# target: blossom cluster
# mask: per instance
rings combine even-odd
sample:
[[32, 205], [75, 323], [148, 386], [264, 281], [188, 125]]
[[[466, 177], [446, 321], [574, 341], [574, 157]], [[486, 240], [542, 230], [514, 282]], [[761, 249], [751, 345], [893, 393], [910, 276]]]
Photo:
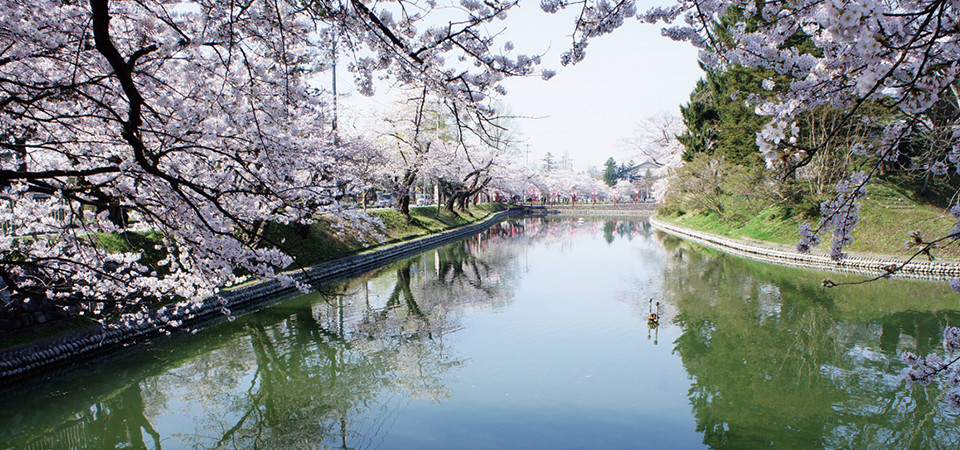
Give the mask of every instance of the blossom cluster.
[[802, 223], [798, 228], [800, 239], [796, 249], [802, 253], [808, 253], [811, 247], [819, 245], [820, 241], [818, 233], [822, 228], [832, 229], [833, 235], [830, 254], [831, 259], [839, 261], [847, 256], [842, 250], [853, 244], [853, 238], [851, 234], [859, 219], [860, 206], [858, 201], [866, 197], [866, 184], [869, 176], [862, 172], [858, 172], [851, 175], [849, 179], [840, 180], [835, 187], [836, 195], [833, 199], [822, 202], [820, 210], [823, 217], [818, 225], [817, 230], [813, 230], [809, 222]]
[[938, 354], [932, 354], [922, 357], [910, 352], [906, 352], [901, 355], [902, 361], [910, 367], [905, 376], [908, 383], [915, 383], [926, 386], [935, 381], [939, 381], [945, 383], [947, 387], [946, 399], [949, 406], [956, 409], [960, 409], [960, 365], [955, 364], [960, 358], [958, 351], [960, 351], [960, 328], [954, 327], [947, 327], [943, 334], [943, 346], [947, 359]]
[[798, 231], [800, 240], [797, 244], [796, 248], [799, 253], [806, 254], [810, 252], [811, 248], [819, 245], [820, 241], [819, 234], [813, 231], [810, 222], [803, 222], [798, 227]]
[[[778, 82], [764, 81], [765, 96], [753, 95], [746, 99], [760, 115], [769, 116], [769, 122], [756, 137], [757, 147], [768, 166], [785, 166], [789, 171], [810, 161], [816, 152], [829, 151], [832, 136], [801, 148], [795, 139], [799, 133], [795, 124], [800, 115], [825, 106], [850, 113], [847, 120], [866, 104], [893, 106], [904, 119], [883, 125], [883, 132], [872, 141], [852, 143], [851, 153], [876, 158], [875, 170], [856, 174], [837, 184], [835, 198], [821, 204], [822, 221], [815, 229], [808, 223], [800, 225], [798, 251], [807, 252], [819, 243], [819, 230], [831, 228], [833, 235], [830, 254], [835, 260], [845, 257], [843, 250], [852, 243], [851, 233], [859, 219], [859, 201], [866, 193], [864, 185], [874, 171], [905, 160], [899, 146], [909, 136], [932, 126], [923, 114], [946, 96], [956, 97], [955, 83], [960, 72], [960, 5], [954, 0], [926, 0], [906, 2], [890, 2], [879, 0], [782, 0], [762, 1], [677, 0], [676, 4], [633, 14], [641, 22], [666, 24], [661, 34], [676, 40], [686, 41], [701, 50], [701, 63], [718, 71], [732, 65], [775, 72]], [[912, 355], [905, 359], [913, 368], [908, 376], [912, 381], [926, 383], [940, 377], [950, 385], [949, 404], [960, 406], [957, 371], [935, 355], [920, 359]], [[956, 134], [940, 152], [910, 162], [937, 175], [949, 175], [951, 166], [960, 163]], [[584, 11], [592, 11], [607, 1], [566, 2], [559, 0], [542, 0], [542, 8], [550, 12], [577, 4]], [[575, 39], [570, 62], [579, 61], [591, 35], [584, 32]], [[949, 352], [955, 351], [957, 329], [951, 329], [943, 338]], [[625, 10], [619, 18], [606, 18], [605, 24], [618, 25], [627, 15]], [[949, 231], [948, 239], [960, 233], [960, 224]], [[960, 291], [960, 277], [950, 283], [955, 290]]]
[[[133, 321], [145, 321], [140, 298], [179, 297], [193, 303], [251, 277], [291, 280], [281, 272], [294, 261], [263, 233], [267, 223], [307, 224], [319, 214], [368, 229], [370, 223], [337, 203], [344, 196], [368, 189], [379, 155], [368, 143], [332, 134], [325, 95], [310, 79], [336, 62], [337, 51], [348, 52], [361, 89], [371, 93], [376, 77], [388, 77], [425, 89], [463, 114], [484, 115], [483, 99], [504, 91], [500, 83], [505, 77], [531, 75], [540, 61], [537, 56], [515, 55], [511, 44], [498, 51], [484, 25], [501, 20], [515, 2], [426, 3], [411, 7], [405, 1], [369, 6], [362, 2], [250, 1], [241, 8], [210, 0], [185, 3], [169, 0], [72, 2], [11, 0], [0, 5], [0, 41], [4, 42], [0, 75], [0, 203], [0, 277], [17, 302], [48, 296], [75, 312], [98, 317], [112, 310]], [[138, 253], [107, 251], [106, 237], [128, 238], [136, 234], [153, 236], [163, 256], [149, 262]], [[463, 19], [440, 26], [423, 26], [425, 14], [453, 6]]]
[[[786, 156], [779, 151], [781, 143], [785, 143], [796, 144], [799, 133], [799, 128], [794, 122], [788, 123], [782, 120], [777, 120], [766, 124], [762, 130], [757, 134], [756, 143], [762, 156], [768, 167], [774, 167], [783, 163]], [[792, 156], [793, 161], [797, 162], [804, 156], [804, 152], [795, 152]]]

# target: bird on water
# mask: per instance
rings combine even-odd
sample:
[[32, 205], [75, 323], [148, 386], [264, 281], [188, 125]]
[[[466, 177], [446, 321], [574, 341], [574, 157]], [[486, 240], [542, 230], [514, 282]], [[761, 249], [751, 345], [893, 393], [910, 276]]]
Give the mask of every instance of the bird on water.
[[648, 321], [652, 324], [657, 324], [659, 321], [660, 302], [658, 301], [656, 304], [656, 311], [653, 310], [653, 302], [652, 297], [649, 301], [649, 310]]

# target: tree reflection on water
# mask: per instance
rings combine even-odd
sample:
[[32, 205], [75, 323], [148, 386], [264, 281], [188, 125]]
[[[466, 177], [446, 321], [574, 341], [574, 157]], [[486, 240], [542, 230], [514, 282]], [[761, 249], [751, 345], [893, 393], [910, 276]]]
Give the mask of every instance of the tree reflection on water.
[[[753, 448], [758, 446], [853, 448], [898, 447], [922, 448], [958, 446], [957, 417], [934, 406], [941, 392], [934, 387], [906, 386], [902, 378], [904, 367], [897, 355], [906, 349], [922, 355], [935, 349], [945, 326], [960, 323], [953, 298], [917, 305], [918, 298], [944, 298], [942, 285], [918, 282], [898, 282], [829, 289], [818, 287], [823, 274], [754, 263], [663, 237], [673, 256], [665, 269], [665, 298], [679, 310], [675, 322], [683, 331], [674, 344], [693, 382], [688, 395], [705, 444], [711, 447]], [[922, 311], [910, 310], [911, 306], [927, 309]]]
[[[181, 336], [124, 358], [102, 362], [19, 392], [5, 391], [0, 401], [21, 407], [0, 409], [0, 448], [153, 448], [168, 447], [233, 448], [370, 447], [388, 443], [393, 425], [411, 417], [409, 405], [456, 404], [455, 379], [475, 354], [456, 344], [468, 332], [450, 335], [466, 327], [464, 318], [476, 311], [504, 312], [487, 320], [541, 329], [541, 335], [584, 340], [565, 325], [528, 323], [556, 316], [556, 311], [528, 310], [526, 315], [508, 316], [516, 299], [514, 290], [536, 261], [531, 254], [558, 256], [587, 241], [605, 259], [611, 246], [630, 261], [611, 260], [595, 269], [637, 280], [631, 287], [608, 286], [617, 299], [591, 298], [591, 311], [607, 300], [618, 305], [610, 311], [633, 311], [637, 322], [621, 321], [618, 332], [640, 329], [652, 345], [673, 346], [673, 352], [649, 352], [637, 366], [621, 366], [615, 355], [636, 344], [602, 327], [607, 315], [577, 333], [595, 332], [596, 356], [618, 361], [610, 367], [651, 367], [669, 362], [690, 379], [673, 384], [686, 437], [713, 447], [960, 447], [956, 414], [935, 407], [942, 393], [934, 387], [905, 386], [898, 354], [907, 350], [923, 355], [937, 349], [944, 327], [960, 323], [954, 297], [942, 284], [900, 281], [825, 289], [818, 285], [822, 274], [761, 264], [729, 256], [656, 233], [646, 221], [532, 218], [504, 223], [470, 239], [435, 249], [308, 295], [293, 298], [192, 335]], [[657, 326], [647, 324], [649, 294], [665, 306]], [[592, 275], [575, 267], [566, 277], [590, 284]], [[623, 399], [616, 385], [597, 393], [602, 398]], [[625, 417], [647, 417], [651, 410], [618, 410]], [[541, 362], [568, 359], [562, 348], [557, 355], [537, 355]], [[474, 426], [473, 410], [467, 409], [465, 426]], [[486, 390], [470, 393], [486, 403]], [[493, 354], [507, 364], [527, 364]], [[534, 411], [553, 421], [552, 411]], [[596, 372], [612, 381], [621, 377]], [[542, 290], [526, 293], [542, 299]], [[539, 251], [554, 245], [561, 251]], [[613, 420], [610, 431], [621, 431]]]
[[[144, 368], [139, 381], [117, 380], [121, 386], [99, 379], [95, 402], [78, 408], [79, 399], [61, 403], [67, 412], [25, 413], [4, 419], [5, 423], [19, 422], [20, 427], [7, 427], [2, 440], [9, 447], [106, 447], [159, 448], [165, 445], [212, 448], [257, 447], [287, 448], [321, 444], [334, 447], [362, 446], [384, 438], [396, 413], [392, 405], [418, 398], [439, 402], [450, 396], [445, 384], [451, 371], [464, 364], [444, 343], [444, 335], [458, 329], [457, 310], [506, 302], [509, 297], [508, 280], [519, 247], [489, 246], [489, 242], [523, 237], [523, 223], [511, 222], [496, 226], [481, 235], [427, 252], [316, 293], [289, 300], [190, 337], [181, 337], [151, 352], [151, 357], [164, 362]], [[192, 422], [163, 437], [155, 429], [186, 416]]]

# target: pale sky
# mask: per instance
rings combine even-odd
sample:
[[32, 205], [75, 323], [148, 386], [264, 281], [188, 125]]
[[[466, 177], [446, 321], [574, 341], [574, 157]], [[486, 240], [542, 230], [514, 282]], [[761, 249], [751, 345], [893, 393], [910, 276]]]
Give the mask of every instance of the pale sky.
[[[543, 60], [545, 65], [557, 68], [557, 75], [549, 81], [537, 79], [517, 79], [504, 82], [509, 92], [505, 99], [515, 114], [546, 118], [522, 121], [521, 126], [530, 148], [530, 159], [540, 159], [548, 151], [558, 157], [569, 151], [577, 169], [601, 165], [611, 156], [621, 162], [633, 157], [622, 142], [642, 119], [666, 110], [679, 115], [679, 105], [687, 102], [689, 94], [702, 73], [697, 64], [697, 50], [688, 44], [676, 42], [660, 35], [660, 27], [630, 20], [611, 34], [592, 40], [586, 50], [586, 59], [575, 66], [560, 67], [559, 54], [569, 48], [573, 16], [560, 17], [547, 15], [540, 10], [538, 0], [522, 4], [519, 13], [509, 19], [508, 28], [515, 21], [532, 25], [508, 29], [508, 34], [519, 33], [515, 40], [518, 48], [529, 49], [550, 48]], [[638, 10], [644, 10], [655, 3], [638, 1]]]
[[[614, 33], [592, 40], [586, 50], [586, 59], [575, 66], [560, 67], [558, 55], [569, 48], [574, 17], [569, 14], [548, 15], [540, 10], [538, 0], [523, 0], [519, 9], [513, 11], [504, 24], [503, 40], [512, 40], [518, 53], [543, 54], [543, 67], [557, 70], [557, 75], [547, 82], [538, 77], [506, 80], [503, 84], [509, 92], [502, 100], [514, 115], [536, 118], [517, 120], [524, 139], [523, 149], [529, 144], [529, 160], [539, 162], [548, 151], [559, 159], [566, 151], [573, 160], [575, 169], [600, 166], [611, 156], [622, 162], [634, 157], [623, 143], [642, 119], [666, 111], [679, 114], [679, 105], [687, 102], [689, 94], [702, 73], [697, 64], [697, 50], [688, 44], [675, 42], [660, 35], [660, 27], [630, 19]], [[366, 98], [354, 93], [343, 104], [361, 116], [366, 109], [385, 107], [384, 93], [373, 98]], [[341, 93], [353, 89], [348, 74], [343, 73]], [[640, 1], [638, 11], [667, 2]], [[501, 28], [490, 28], [494, 33]]]

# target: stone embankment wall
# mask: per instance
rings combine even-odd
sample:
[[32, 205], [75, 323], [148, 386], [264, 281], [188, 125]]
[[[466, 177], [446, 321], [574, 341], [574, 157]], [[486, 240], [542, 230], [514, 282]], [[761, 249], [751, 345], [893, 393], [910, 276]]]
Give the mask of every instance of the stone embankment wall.
[[[0, 383], [40, 372], [48, 372], [59, 369], [64, 370], [79, 362], [104, 357], [149, 339], [165, 336], [169, 328], [155, 313], [152, 317], [133, 326], [96, 326], [67, 335], [0, 351]], [[516, 208], [495, 215], [481, 222], [410, 241], [402, 242], [360, 254], [317, 265], [292, 274], [298, 281], [317, 285], [351, 277], [413, 255], [480, 232], [505, 218], [525, 214], [526, 209]], [[221, 307], [229, 308], [233, 314], [252, 311], [274, 302], [286, 294], [293, 294], [297, 290], [291, 285], [283, 285], [275, 280], [268, 280], [222, 292], [219, 296], [205, 299], [200, 307], [170, 318], [182, 321], [180, 329], [190, 329], [225, 319]]]
[[[665, 232], [731, 254], [759, 261], [781, 265], [870, 276], [876, 276], [884, 273], [886, 267], [903, 264], [904, 260], [876, 258], [848, 257], [841, 261], [834, 261], [827, 254], [817, 253], [803, 254], [796, 252], [759, 245], [676, 226], [651, 217], [651, 225]], [[893, 277], [921, 279], [944, 280], [960, 276], [960, 263], [921, 261], [912, 261], [899, 270]]]
[[0, 329], [5, 330], [15, 330], [66, 318], [68, 314], [50, 300], [33, 301], [25, 303], [21, 302], [11, 303], [8, 292], [1, 289], [4, 285], [0, 280], [0, 301], [4, 306], [3, 310], [0, 310]]

